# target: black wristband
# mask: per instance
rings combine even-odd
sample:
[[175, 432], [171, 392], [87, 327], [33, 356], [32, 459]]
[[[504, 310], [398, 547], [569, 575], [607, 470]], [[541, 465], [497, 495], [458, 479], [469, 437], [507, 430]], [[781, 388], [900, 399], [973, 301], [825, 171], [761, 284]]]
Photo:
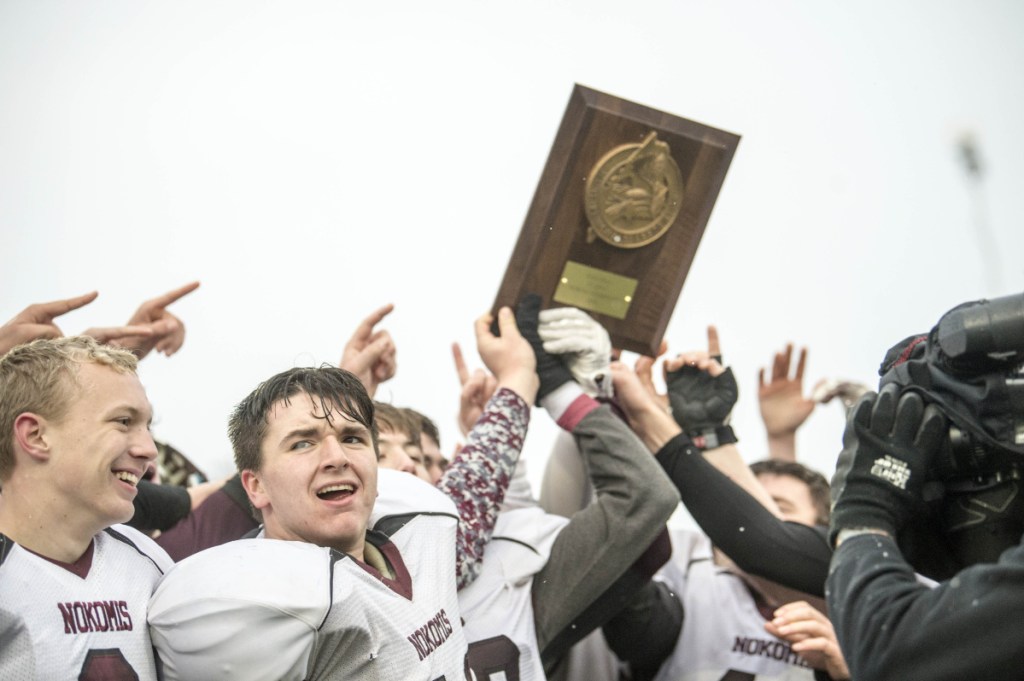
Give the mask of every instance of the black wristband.
[[726, 424], [712, 429], [708, 429], [697, 432], [692, 432], [688, 434], [695, 446], [702, 450], [706, 450], [715, 449], [724, 445], [737, 443], [738, 439], [735, 434], [731, 426]]

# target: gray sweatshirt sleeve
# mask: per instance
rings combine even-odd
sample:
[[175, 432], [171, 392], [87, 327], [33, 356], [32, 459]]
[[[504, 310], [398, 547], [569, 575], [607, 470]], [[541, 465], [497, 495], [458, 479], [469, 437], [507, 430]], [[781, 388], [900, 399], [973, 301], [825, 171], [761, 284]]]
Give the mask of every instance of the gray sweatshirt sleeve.
[[625, 423], [605, 405], [592, 410], [572, 429], [596, 492], [596, 500], [573, 516], [555, 541], [547, 564], [534, 578], [532, 593], [538, 644], [541, 651], [564, 630], [574, 627], [577, 619], [637, 561], [664, 529], [665, 523], [678, 506], [680, 496], [653, 456]]

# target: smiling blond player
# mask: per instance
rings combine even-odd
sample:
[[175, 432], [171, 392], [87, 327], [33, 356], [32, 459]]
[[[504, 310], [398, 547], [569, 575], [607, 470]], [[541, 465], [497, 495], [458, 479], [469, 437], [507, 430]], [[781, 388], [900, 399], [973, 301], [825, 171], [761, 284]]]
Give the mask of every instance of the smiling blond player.
[[157, 452], [150, 433], [151, 407], [135, 373], [136, 357], [127, 351], [99, 345], [89, 337], [69, 337], [17, 346], [0, 359], [0, 626], [0, 679], [134, 679], [151, 680], [157, 677], [146, 621], [146, 605], [160, 576], [170, 565], [170, 558], [150, 540], [131, 528], [117, 525], [132, 518], [136, 484]]

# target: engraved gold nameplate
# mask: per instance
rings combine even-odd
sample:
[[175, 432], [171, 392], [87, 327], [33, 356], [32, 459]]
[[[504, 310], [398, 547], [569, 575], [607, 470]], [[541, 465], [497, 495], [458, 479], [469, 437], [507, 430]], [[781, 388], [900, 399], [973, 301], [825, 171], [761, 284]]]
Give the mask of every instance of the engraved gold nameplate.
[[651, 243], [661, 237], [671, 227], [679, 213], [683, 189], [682, 175], [666, 143], [658, 140], [656, 132], [650, 132], [642, 143], [621, 145], [604, 155], [595, 165], [587, 179], [585, 193], [585, 210], [589, 221], [588, 242], [594, 242], [595, 235], [611, 245], [621, 248], [638, 248]]
[[567, 260], [553, 297], [554, 301], [567, 305], [577, 307], [619, 319], [626, 317], [638, 283], [636, 279], [619, 275]]

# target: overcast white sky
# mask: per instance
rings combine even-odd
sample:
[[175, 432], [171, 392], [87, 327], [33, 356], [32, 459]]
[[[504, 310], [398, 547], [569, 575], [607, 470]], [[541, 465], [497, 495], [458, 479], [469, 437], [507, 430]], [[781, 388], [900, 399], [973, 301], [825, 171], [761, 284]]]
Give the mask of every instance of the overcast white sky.
[[[6, 0], [0, 4], [0, 186], [1, 318], [8, 319], [29, 303], [100, 290], [96, 303], [59, 321], [66, 333], [123, 322], [142, 300], [197, 278], [203, 287], [171, 309], [188, 323], [188, 341], [179, 356], [147, 358], [140, 371], [157, 414], [155, 432], [216, 476], [232, 470], [224, 423], [232, 406], [261, 380], [292, 365], [337, 361], [344, 341], [361, 317], [387, 301], [397, 306], [387, 325], [398, 344], [399, 375], [379, 396], [433, 415], [448, 449], [458, 437], [454, 419], [458, 388], [448, 350], [453, 339], [472, 349], [472, 322], [494, 298], [574, 82], [740, 134], [740, 144], [668, 330], [673, 351], [702, 345], [705, 324], [716, 323], [742, 391], [734, 422], [749, 461], [765, 454], [756, 401], [756, 372], [789, 340], [810, 346], [807, 387], [825, 375], [874, 383], [877, 364], [891, 343], [930, 326], [954, 303], [1024, 291], [1024, 4], [1016, 1], [791, 2], [582, 1], [356, 3], [210, 0], [183, 2]], [[814, 412], [799, 441], [802, 459], [830, 475], [843, 422], [840, 406], [829, 404]], [[984, 164], [981, 182], [969, 180], [955, 146], [965, 133], [975, 138]], [[539, 475], [553, 430], [539, 411], [526, 449]]]

